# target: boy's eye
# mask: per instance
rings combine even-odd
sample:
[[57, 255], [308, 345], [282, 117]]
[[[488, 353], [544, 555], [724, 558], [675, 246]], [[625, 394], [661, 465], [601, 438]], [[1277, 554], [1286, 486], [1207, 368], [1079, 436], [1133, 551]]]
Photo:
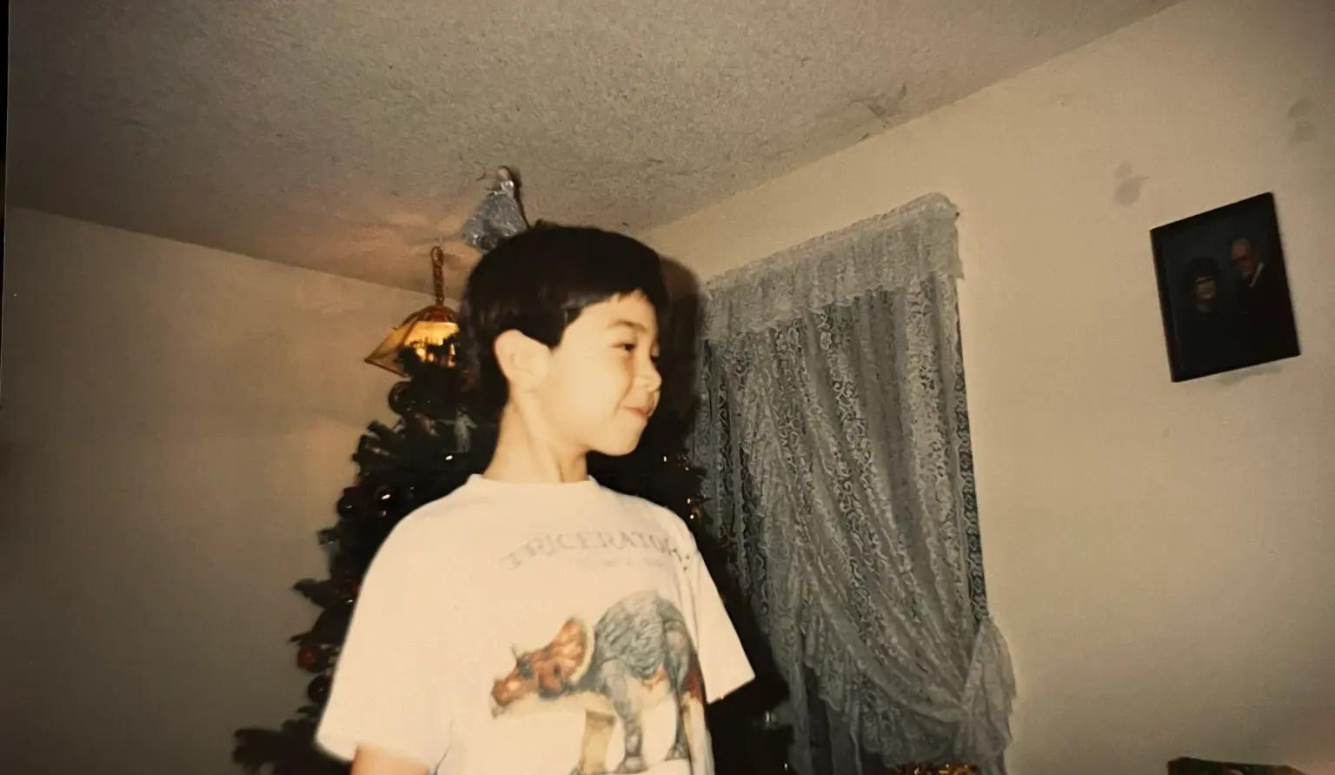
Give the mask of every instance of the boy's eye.
[[[638, 348], [638, 344], [633, 342], [625, 342], [617, 344], [613, 346], [624, 351], [629, 354], [633, 354]], [[650, 359], [656, 365], [661, 362], [661, 352], [651, 352]]]

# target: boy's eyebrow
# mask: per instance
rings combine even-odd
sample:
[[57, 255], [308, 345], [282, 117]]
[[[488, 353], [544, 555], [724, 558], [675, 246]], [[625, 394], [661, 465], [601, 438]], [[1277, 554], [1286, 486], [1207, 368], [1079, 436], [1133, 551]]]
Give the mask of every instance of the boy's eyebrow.
[[[607, 327], [609, 330], [614, 328], [623, 327], [629, 327], [638, 331], [638, 332], [647, 334], [649, 331], [648, 327], [638, 322], [626, 319], [617, 319], [609, 323]], [[658, 341], [656, 336], [654, 350], [658, 352]]]
[[638, 331], [645, 333], [649, 331], [648, 327], [638, 322], [626, 319], [618, 319], [610, 322], [607, 327], [610, 329], [621, 326], [626, 326], [631, 327]]

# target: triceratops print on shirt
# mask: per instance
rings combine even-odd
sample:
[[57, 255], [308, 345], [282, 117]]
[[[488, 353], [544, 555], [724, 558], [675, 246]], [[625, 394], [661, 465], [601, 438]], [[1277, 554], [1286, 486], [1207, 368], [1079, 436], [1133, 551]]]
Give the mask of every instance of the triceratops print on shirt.
[[569, 618], [551, 642], [533, 651], [515, 653], [515, 669], [494, 683], [491, 695], [495, 717], [521, 710], [538, 711], [576, 701], [587, 711], [579, 760], [572, 775], [598, 775], [609, 772], [607, 757], [614, 726], [622, 724], [625, 756], [611, 773], [640, 773], [648, 769], [642, 753], [644, 712], [669, 699], [677, 705], [675, 738], [664, 760], [691, 760], [694, 724], [703, 720], [704, 688], [697, 653], [679, 608], [653, 592], [642, 592], [625, 598], [608, 609], [591, 632], [581, 619]]

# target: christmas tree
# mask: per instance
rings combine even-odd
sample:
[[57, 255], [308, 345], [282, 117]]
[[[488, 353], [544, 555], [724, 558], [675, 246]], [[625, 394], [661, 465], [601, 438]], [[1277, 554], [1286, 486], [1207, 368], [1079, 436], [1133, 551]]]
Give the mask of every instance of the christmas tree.
[[238, 730], [234, 760], [252, 773], [268, 765], [274, 775], [311, 775], [346, 772], [348, 767], [319, 753], [313, 745], [314, 732], [328, 694], [339, 649], [348, 628], [360, 583], [374, 555], [398, 521], [419, 506], [446, 495], [485, 467], [495, 440], [495, 427], [474, 420], [460, 402], [462, 387], [458, 370], [451, 366], [453, 342], [426, 348], [424, 355], [411, 347], [402, 349], [399, 361], [409, 378], [394, 385], [389, 394], [389, 405], [400, 417], [394, 427], [373, 421], [359, 442], [353, 458], [359, 469], [354, 483], [337, 499], [337, 522], [317, 535], [328, 552], [329, 577], [321, 580], [309, 578], [296, 582], [295, 589], [321, 610], [310, 629], [290, 638], [297, 646], [296, 665], [313, 675], [306, 692], [308, 701], [277, 730], [253, 728]]

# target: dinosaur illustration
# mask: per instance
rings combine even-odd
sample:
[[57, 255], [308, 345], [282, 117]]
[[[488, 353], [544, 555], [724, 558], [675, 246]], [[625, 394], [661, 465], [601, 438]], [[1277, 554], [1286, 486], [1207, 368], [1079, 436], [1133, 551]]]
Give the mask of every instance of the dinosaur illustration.
[[689, 759], [695, 742], [691, 740], [692, 720], [703, 719], [704, 687], [697, 654], [682, 615], [676, 606], [651, 591], [628, 596], [608, 609], [591, 632], [579, 618], [568, 619], [550, 643], [534, 651], [514, 651], [515, 667], [508, 675], [495, 681], [491, 694], [494, 716], [573, 702], [587, 711], [580, 759], [571, 775], [601, 775], [608, 772], [606, 758], [615, 723], [622, 723], [626, 754], [614, 773], [639, 773], [647, 769], [642, 753], [644, 712], [671, 698], [676, 704], [676, 734], [666, 759]]

